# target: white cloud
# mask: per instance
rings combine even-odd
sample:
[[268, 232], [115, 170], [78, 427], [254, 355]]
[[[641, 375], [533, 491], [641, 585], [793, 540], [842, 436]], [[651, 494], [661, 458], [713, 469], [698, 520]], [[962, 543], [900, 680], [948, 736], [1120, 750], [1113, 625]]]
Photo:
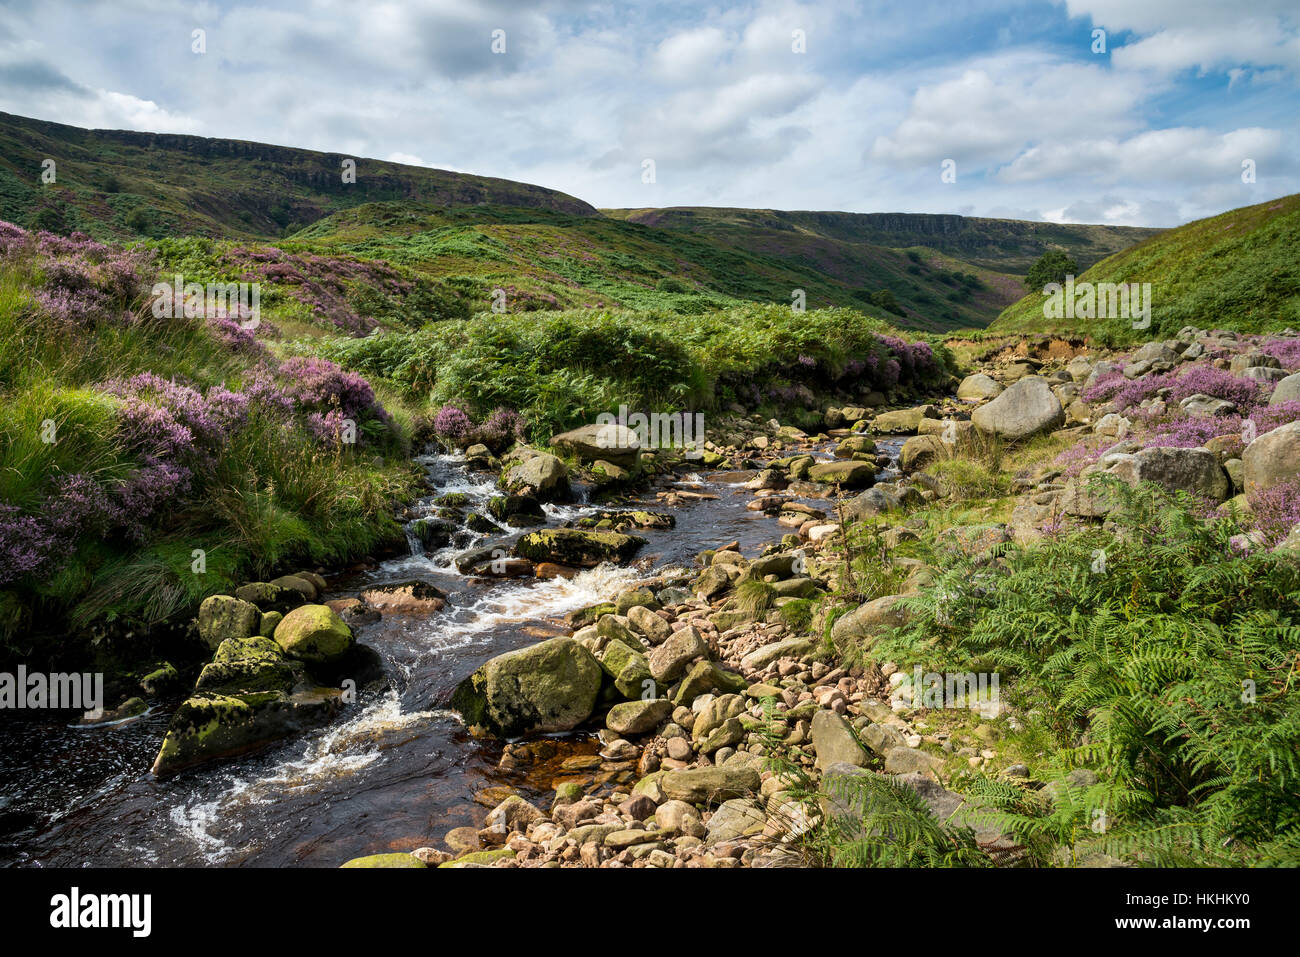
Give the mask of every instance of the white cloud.
[[945, 158], [955, 159], [959, 164], [996, 162], [1039, 140], [1074, 142], [1133, 130], [1140, 121], [1136, 111], [1141, 100], [1152, 91], [1150, 86], [1120, 77], [1098, 65], [1074, 63], [1021, 51], [1012, 51], [972, 63], [958, 74], [918, 88], [905, 117], [890, 134], [878, 137], [870, 150], [873, 158], [890, 163], [936, 163]]
[[1220, 135], [1203, 128], [1172, 128], [1144, 132], [1125, 139], [1105, 138], [1071, 142], [1065, 141], [1029, 148], [996, 174], [1000, 181], [1013, 184], [1064, 178], [1109, 183], [1123, 181], [1132, 183], [1203, 182], [1210, 180], [1238, 180], [1244, 159], [1253, 159], [1256, 164], [1295, 171], [1295, 162], [1287, 153], [1282, 131], [1259, 128], [1238, 129]]

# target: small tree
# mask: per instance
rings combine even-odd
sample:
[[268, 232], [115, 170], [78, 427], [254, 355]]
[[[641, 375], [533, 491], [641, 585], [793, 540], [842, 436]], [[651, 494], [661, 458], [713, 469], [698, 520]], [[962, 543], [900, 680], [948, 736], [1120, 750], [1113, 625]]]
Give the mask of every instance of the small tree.
[[1063, 283], [1067, 275], [1077, 274], [1077, 262], [1063, 250], [1057, 249], [1048, 249], [1028, 271], [1025, 281], [1028, 288], [1040, 290], [1049, 283]]
[[906, 312], [898, 302], [893, 292], [888, 289], [881, 289], [871, 294], [869, 301], [875, 305], [891, 313], [902, 316], [906, 316]]

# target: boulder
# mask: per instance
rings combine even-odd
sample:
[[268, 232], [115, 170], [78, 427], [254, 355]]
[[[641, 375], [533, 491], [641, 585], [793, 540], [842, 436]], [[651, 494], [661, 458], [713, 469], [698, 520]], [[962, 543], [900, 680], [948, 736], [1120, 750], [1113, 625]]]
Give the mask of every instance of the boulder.
[[301, 591], [268, 582], [252, 582], [241, 586], [235, 590], [235, 597], [258, 606], [263, 612], [270, 611], [286, 612], [305, 602]]
[[352, 859], [339, 866], [342, 868], [405, 868], [424, 869], [428, 865], [409, 853], [382, 853]]
[[593, 567], [604, 562], [625, 563], [646, 543], [646, 539], [616, 532], [582, 529], [559, 528], [555, 529], [539, 529], [521, 536], [514, 546], [515, 555], [534, 561], [582, 567]]
[[729, 721], [745, 713], [747, 704], [741, 694], [722, 694], [713, 698], [698, 712], [691, 730], [692, 740], [698, 745], [705, 741], [713, 731], [723, 726]]
[[637, 605], [628, 609], [627, 617], [631, 627], [644, 636], [647, 642], [652, 645], [659, 645], [668, 640], [672, 633], [672, 628], [669, 623], [649, 608], [642, 605]]
[[304, 602], [315, 602], [319, 597], [320, 590], [313, 581], [302, 575], [296, 574], [283, 576], [272, 580], [269, 584], [273, 586], [298, 592]]
[[611, 730], [621, 735], [637, 735], [652, 732], [667, 720], [673, 709], [673, 703], [667, 699], [649, 699], [624, 702], [614, 705], [607, 714], [606, 726]]
[[1251, 380], [1262, 384], [1275, 385], [1287, 377], [1286, 373], [1279, 368], [1271, 367], [1254, 366], [1246, 369], [1241, 373], [1241, 378]]
[[1225, 501], [1232, 493], [1231, 483], [1214, 452], [1201, 448], [1151, 447], [1121, 458], [1108, 471], [1134, 486], [1141, 482], [1153, 482], [1170, 491], [1184, 491], [1217, 502]]
[[214, 595], [205, 599], [200, 606], [198, 616], [198, 629], [200, 637], [209, 648], [215, 651], [222, 642], [230, 638], [246, 638], [257, 634], [260, 625], [261, 613], [258, 607], [251, 602], [227, 595]]
[[532, 526], [545, 523], [546, 515], [539, 500], [532, 494], [495, 495], [487, 501], [487, 511], [497, 520], [516, 527]]
[[200, 691], [184, 701], [174, 713], [151, 771], [155, 776], [164, 777], [207, 761], [234, 756], [261, 748], [274, 741], [329, 720], [341, 708], [342, 694], [338, 689], [312, 688], [288, 694], [274, 691], [234, 694]]
[[1247, 446], [1242, 456], [1243, 464], [1243, 481], [1245, 494], [1253, 506], [1262, 503], [1261, 494], [1272, 488], [1300, 480], [1300, 420], [1286, 424], [1259, 436]]
[[1189, 414], [1201, 417], [1210, 417], [1226, 415], [1236, 411], [1237, 407], [1235, 403], [1204, 394], [1198, 393], [1180, 400], [1179, 406]]
[[989, 375], [982, 373], [975, 373], [964, 378], [958, 387], [956, 395], [960, 399], [971, 401], [977, 401], [995, 398], [1004, 391], [1003, 387]]
[[551, 454], [538, 452], [508, 466], [503, 476], [502, 484], [511, 494], [531, 496], [540, 502], [565, 501], [571, 497], [567, 467], [559, 458]]
[[767, 824], [766, 815], [760, 803], [752, 799], [744, 798], [736, 798], [723, 802], [713, 813], [707, 825], [705, 844], [710, 845], [734, 840], [761, 833]]
[[1250, 368], [1264, 368], [1281, 369], [1281, 362], [1274, 356], [1258, 352], [1248, 352], [1233, 356], [1230, 362], [1229, 371], [1234, 375], [1243, 376]]
[[646, 657], [641, 651], [621, 640], [614, 639], [607, 642], [598, 659], [600, 666], [613, 680], [613, 684], [624, 697], [630, 699], [638, 699], [643, 696], [652, 680]]
[[980, 431], [994, 435], [1009, 441], [1016, 441], [1061, 426], [1064, 422], [1064, 409], [1045, 378], [1037, 376], [1027, 376], [1017, 382], [992, 401], [976, 410], [972, 416], [973, 423]]
[[903, 506], [898, 495], [885, 489], [874, 487], [859, 494], [849, 501], [844, 507], [846, 521], [852, 522], [888, 512], [900, 510]]
[[837, 445], [833, 454], [838, 458], [851, 458], [856, 454], [874, 454], [877, 449], [875, 442], [869, 437], [864, 435], [851, 435], [841, 440]]
[[870, 431], [875, 434], [900, 434], [915, 433], [922, 418], [939, 418], [939, 411], [933, 405], [922, 405], [914, 408], [884, 412], [877, 415], [870, 423]]
[[714, 767], [707, 767], [668, 771], [659, 778], [659, 786], [666, 799], [682, 801], [688, 804], [719, 804], [728, 800], [745, 797], [758, 791], [761, 783], [758, 769], [745, 765], [725, 765]]
[[1081, 384], [1087, 380], [1093, 369], [1093, 363], [1085, 356], [1077, 356], [1066, 366], [1066, 371], [1074, 382]]
[[935, 462], [944, 459], [947, 454], [947, 450], [940, 437], [933, 435], [918, 435], [907, 438], [900, 451], [899, 464], [903, 471], [910, 472], [923, 469]]
[[1164, 341], [1155, 341], [1147, 343], [1134, 352], [1130, 358], [1130, 362], [1148, 362], [1152, 363], [1161, 362], [1173, 363], [1177, 361], [1180, 354]]
[[546, 733], [571, 730], [590, 716], [595, 706], [602, 680], [602, 666], [589, 651], [571, 638], [559, 637], [495, 657], [484, 664], [456, 688], [451, 703], [465, 716], [466, 722], [500, 736], [511, 737], [529, 733]]
[[1277, 405], [1292, 401], [1300, 401], [1300, 372], [1285, 377], [1278, 381], [1268, 404]]
[[637, 465], [641, 446], [637, 433], [623, 425], [615, 424], [594, 424], [583, 426], [552, 437], [549, 444], [562, 454], [572, 456], [585, 463], [594, 463], [602, 460], [625, 469], [631, 469]]
[[867, 488], [873, 484], [876, 470], [874, 464], [850, 460], [819, 463], [809, 469], [808, 477], [810, 481], [822, 484], [836, 484], [848, 489]]
[[746, 672], [761, 671], [770, 664], [784, 657], [799, 658], [810, 654], [816, 649], [816, 640], [810, 637], [794, 637], [764, 645], [744, 656], [740, 664]]
[[856, 766], [865, 766], [868, 762], [868, 756], [856, 739], [848, 722], [844, 717], [831, 710], [819, 710], [813, 716], [811, 724], [811, 736], [816, 755], [815, 767], [821, 772], [834, 765], [844, 763]]
[[212, 661], [204, 666], [195, 685], [196, 690], [219, 692], [227, 694], [263, 692], [267, 691], [286, 692], [292, 689], [301, 676], [276, 642], [264, 637], [254, 636], [245, 638], [229, 638], [220, 645]]
[[353, 648], [354, 640], [351, 630], [337, 613], [325, 605], [303, 605], [289, 612], [274, 630], [274, 639], [286, 656], [312, 664], [325, 664], [334, 662], [346, 655]]
[[667, 836], [687, 835], [701, 838], [705, 833], [705, 829], [701, 821], [699, 813], [692, 805], [680, 800], [667, 800], [656, 808], [654, 818], [660, 832]]
[[905, 747], [895, 747], [888, 752], [885, 759], [885, 771], [892, 774], [917, 774], [936, 779], [943, 769], [943, 760], [922, 750]]
[[683, 674], [692, 661], [708, 655], [709, 647], [695, 627], [689, 625], [674, 632], [664, 642], [649, 653], [648, 662], [652, 677], [659, 682], [673, 682]]
[[900, 627], [908, 621], [907, 609], [901, 604], [904, 595], [887, 595], [864, 603], [854, 610], [836, 620], [832, 628], [832, 639], [837, 642], [844, 641], [860, 641], [864, 639], [873, 639], [880, 630], [890, 627]]
[[747, 682], [739, 675], [725, 671], [710, 661], [698, 661], [686, 674], [673, 697], [674, 705], [688, 705], [701, 695], [712, 692], [739, 693], [745, 689]]

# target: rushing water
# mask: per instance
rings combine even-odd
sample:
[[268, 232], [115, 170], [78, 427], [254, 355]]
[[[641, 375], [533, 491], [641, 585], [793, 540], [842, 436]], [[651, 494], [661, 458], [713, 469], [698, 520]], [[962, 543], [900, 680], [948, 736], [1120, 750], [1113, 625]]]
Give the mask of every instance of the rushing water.
[[[452, 827], [481, 823], [486, 809], [473, 803], [475, 794], [490, 785], [508, 785], [537, 798], [552, 790], [547, 767], [528, 775], [497, 770], [501, 744], [472, 738], [445, 704], [456, 684], [488, 658], [559, 632], [559, 618], [567, 612], [606, 599], [647, 576], [644, 571], [606, 566], [582, 572], [571, 580], [491, 580], [462, 576], [451, 561], [464, 542], [425, 555], [413, 541], [413, 553], [351, 580], [333, 581], [330, 597], [345, 595], [369, 584], [415, 578], [429, 581], [448, 595], [447, 608], [427, 616], [386, 615], [380, 622], [358, 628], [358, 639], [379, 651], [387, 666], [391, 690], [362, 700], [330, 724], [251, 756], [193, 770], [160, 782], [147, 773], [178, 699], [161, 703], [141, 719], [109, 727], [81, 728], [40, 721], [7, 721], [0, 725], [0, 864], [35, 866], [334, 865], [363, 854], [433, 845]], [[679, 486], [718, 496], [675, 506], [676, 529], [637, 532], [649, 539], [637, 568], [688, 565], [698, 551], [737, 539], [747, 551], [788, 531], [763, 514], [745, 509], [751, 494], [719, 477], [692, 475], [679, 478]], [[479, 512], [494, 489], [491, 477], [466, 472], [456, 456], [437, 455], [421, 458], [438, 493], [463, 492]], [[556, 526], [591, 511], [592, 505], [545, 506], [549, 525]], [[585, 734], [565, 736], [565, 754], [594, 750]], [[491, 544], [493, 536], [478, 536], [475, 544]], [[415, 511], [425, 513], [433, 506], [426, 499]], [[898, 442], [888, 442], [887, 451], [896, 456]]]

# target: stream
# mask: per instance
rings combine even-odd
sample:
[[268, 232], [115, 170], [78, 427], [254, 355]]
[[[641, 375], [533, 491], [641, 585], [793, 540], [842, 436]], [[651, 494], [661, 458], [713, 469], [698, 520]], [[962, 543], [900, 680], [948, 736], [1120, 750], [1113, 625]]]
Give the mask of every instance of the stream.
[[[754, 495], [741, 485], [752, 473], [678, 475], [676, 487], [718, 496], [665, 507], [648, 492], [637, 506], [674, 514], [675, 529], [633, 531], [648, 539], [634, 567], [600, 566], [568, 579], [487, 579], [461, 575], [451, 560], [466, 544], [426, 553], [412, 540], [412, 554], [383, 563], [369, 572], [331, 578], [328, 598], [343, 597], [371, 584], [414, 579], [428, 581], [448, 595], [446, 609], [423, 616], [386, 613], [381, 621], [357, 628], [357, 638], [382, 654], [391, 690], [360, 698], [331, 723], [252, 755], [201, 767], [160, 782], [147, 773], [182, 694], [155, 706], [145, 716], [117, 725], [83, 728], [47, 720], [0, 721], [0, 866], [335, 866], [360, 855], [439, 844], [442, 834], [459, 825], [480, 826], [489, 807], [475, 803], [475, 795], [490, 786], [509, 787], [542, 805], [550, 795], [559, 760], [597, 750], [592, 731], [564, 734], [557, 759], [524, 772], [497, 769], [503, 743], [473, 738], [446, 704], [455, 686], [487, 659], [565, 631], [562, 615], [604, 600], [670, 566], [691, 567], [697, 552], [736, 539], [747, 555], [791, 530], [745, 506]], [[415, 506], [416, 517], [432, 510], [433, 496], [462, 491], [478, 513], [495, 490], [495, 473], [470, 473], [456, 454], [419, 457], [437, 491]], [[595, 505], [546, 505], [547, 526], [555, 527], [596, 509]], [[895, 460], [903, 438], [877, 440], [880, 450]], [[472, 545], [492, 544], [500, 535], [479, 535]], [[813, 450], [818, 459], [829, 459], [830, 443]], [[800, 499], [825, 508], [826, 500]]]

